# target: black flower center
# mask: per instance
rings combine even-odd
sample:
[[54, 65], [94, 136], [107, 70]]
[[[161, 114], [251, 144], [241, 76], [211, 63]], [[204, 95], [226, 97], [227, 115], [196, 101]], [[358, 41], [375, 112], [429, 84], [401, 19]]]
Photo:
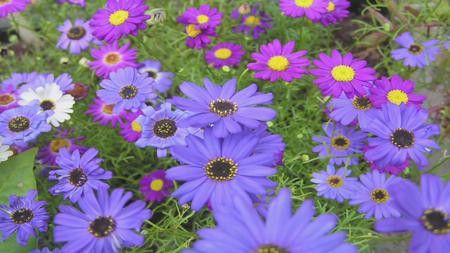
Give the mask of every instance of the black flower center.
[[337, 137], [333, 137], [331, 143], [333, 148], [340, 150], [345, 150], [349, 148], [350, 144], [350, 140], [345, 136], [335, 136]]
[[290, 253], [289, 251], [283, 248], [270, 244], [268, 245], [264, 245], [258, 248], [254, 253]]
[[236, 175], [238, 170], [237, 162], [236, 164], [232, 159], [221, 157], [213, 160], [209, 161], [205, 167], [205, 170], [208, 177], [213, 180], [218, 181], [229, 181], [233, 179]]
[[40, 103], [40, 107], [45, 111], [54, 109], [55, 108], [55, 104], [51, 101], [49, 100], [45, 100]]
[[31, 209], [23, 208], [21, 208], [12, 213], [11, 216], [12, 221], [17, 224], [22, 224], [30, 222], [33, 219], [34, 215]]
[[423, 48], [423, 47], [417, 44], [412, 44], [408, 50], [410, 50], [408, 51], [414, 54], [420, 54], [422, 52]]
[[363, 110], [364, 111], [368, 110], [372, 108], [372, 104], [370, 100], [366, 97], [365, 96], [363, 97], [356, 97], [353, 101], [353, 107], [359, 110]]
[[124, 86], [120, 91], [119, 93], [122, 98], [127, 99], [131, 99], [135, 97], [136, 97], [138, 89], [133, 85], [127, 85], [129, 86]]
[[13, 117], [9, 122], [8, 125], [9, 130], [13, 132], [22, 132], [26, 130], [30, 127], [30, 120], [27, 118], [23, 116]]
[[147, 70], [146, 72], [148, 77], [150, 77], [154, 79], [157, 77], [157, 73], [155, 71], [151, 70]]
[[170, 119], [164, 119], [156, 122], [153, 128], [153, 131], [156, 136], [162, 138], [168, 138], [174, 136], [177, 130], [177, 127], [174, 121]]
[[407, 148], [411, 147], [414, 143], [414, 135], [413, 133], [402, 128], [397, 128], [391, 136], [391, 140], [392, 144], [393, 144], [399, 148]]
[[99, 238], [107, 237], [108, 236], [115, 231], [116, 227], [116, 223], [114, 219], [110, 216], [100, 216], [95, 219], [95, 220], [91, 222], [88, 231], [96, 237]]
[[450, 232], [450, 221], [448, 217], [448, 213], [445, 212], [437, 209], [429, 208], [431, 209], [428, 209], [422, 214], [421, 219], [423, 226], [429, 231], [435, 234], [449, 234]]
[[220, 99], [216, 99], [218, 100], [212, 101], [209, 105], [209, 107], [210, 111], [220, 116], [221, 117], [226, 117], [231, 115], [235, 113], [238, 109], [238, 108], [237, 104], [229, 100]]
[[72, 40], [79, 40], [83, 38], [86, 34], [86, 30], [83, 27], [79, 26], [75, 26], [77, 27], [72, 27], [67, 34], [67, 37]]
[[386, 203], [390, 198], [389, 193], [384, 189], [376, 189], [371, 192], [371, 200], [379, 204]]
[[73, 186], [79, 187], [83, 186], [87, 181], [87, 177], [83, 170], [79, 168], [72, 170], [69, 175], [69, 180], [70, 184], [75, 185]]

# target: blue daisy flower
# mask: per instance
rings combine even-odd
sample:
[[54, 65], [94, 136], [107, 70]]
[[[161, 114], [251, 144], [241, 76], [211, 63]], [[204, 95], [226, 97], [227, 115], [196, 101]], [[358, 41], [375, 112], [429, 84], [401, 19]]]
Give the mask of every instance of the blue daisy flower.
[[354, 96], [351, 100], [345, 96], [341, 96], [340, 98], [332, 98], [330, 105], [331, 113], [329, 114], [330, 118], [343, 125], [346, 126], [356, 122], [360, 125], [365, 125], [370, 119], [371, 115], [374, 111], [372, 101], [366, 96]]
[[57, 77], [56, 77], [52, 74], [40, 74], [36, 75], [34, 79], [30, 81], [26, 84], [20, 86], [19, 90], [19, 94], [27, 91], [30, 89], [35, 89], [38, 87], [43, 87], [48, 84], [55, 83], [59, 86], [60, 90], [66, 93], [74, 88], [74, 84], [71, 75], [67, 73], [64, 73]]
[[422, 68], [428, 65], [435, 60], [440, 51], [439, 45], [439, 40], [435, 39], [427, 41], [423, 43], [417, 43], [413, 37], [410, 32], [405, 32], [395, 39], [396, 42], [403, 47], [392, 51], [392, 58], [396, 60], [403, 60], [403, 64], [406, 66], [417, 67]]
[[152, 78], [155, 82], [154, 86], [157, 91], [158, 89], [158, 92], [163, 93], [170, 89], [172, 85], [175, 74], [171, 72], [162, 72], [161, 69], [162, 67], [160, 62], [155, 60], [149, 60], [142, 62], [142, 66], [138, 69], [139, 73], [146, 75]]
[[357, 179], [353, 177], [349, 177], [351, 170], [344, 167], [341, 168], [336, 171], [334, 166], [329, 165], [326, 171], [321, 171], [317, 173], [312, 173], [313, 179], [310, 180], [316, 184], [317, 195], [329, 199], [333, 199], [339, 202], [343, 202], [345, 199], [349, 199], [355, 192], [358, 188]]

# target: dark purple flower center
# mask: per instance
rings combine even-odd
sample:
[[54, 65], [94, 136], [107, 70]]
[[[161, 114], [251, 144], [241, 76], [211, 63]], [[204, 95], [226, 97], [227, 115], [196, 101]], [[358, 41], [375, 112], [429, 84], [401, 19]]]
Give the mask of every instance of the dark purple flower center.
[[42, 110], [46, 111], [49, 110], [53, 110], [55, 108], [55, 104], [51, 101], [49, 100], [45, 100], [40, 103], [40, 108], [41, 106]]
[[408, 50], [410, 50], [408, 51], [414, 54], [420, 54], [422, 52], [423, 48], [423, 47], [417, 44], [412, 44]]
[[34, 215], [31, 209], [26, 208], [22, 208], [15, 211], [11, 214], [11, 218], [14, 223], [17, 224], [22, 224], [30, 222], [33, 219]]
[[435, 234], [439, 234], [441, 235], [450, 233], [450, 221], [447, 213], [438, 209], [430, 208], [425, 211], [420, 218], [424, 227], [429, 231]]
[[89, 229], [88, 229], [91, 234], [98, 238], [102, 238], [108, 236], [115, 231], [116, 227], [116, 223], [114, 219], [110, 216], [100, 216], [90, 223]]
[[120, 91], [119, 93], [122, 98], [127, 99], [131, 99], [135, 97], [136, 97], [138, 89], [133, 85], [127, 85], [129, 86], [124, 86]]
[[209, 107], [210, 111], [220, 116], [221, 117], [226, 117], [231, 115], [235, 113], [238, 109], [238, 105], [235, 103], [229, 100], [222, 99], [218, 99], [213, 101], [209, 104]]
[[285, 249], [275, 245], [270, 244], [268, 245], [264, 245], [258, 248], [254, 253], [290, 253], [289, 251]]
[[391, 143], [399, 148], [407, 148], [411, 147], [414, 143], [414, 135], [413, 133], [402, 128], [397, 128], [391, 136]]
[[152, 70], [147, 70], [146, 72], [148, 77], [150, 77], [154, 79], [156, 78], [157, 74], [158, 73]]
[[236, 176], [238, 169], [237, 163], [231, 159], [223, 157], [221, 157], [209, 161], [205, 167], [205, 170], [208, 177], [213, 180], [218, 181], [230, 181]]
[[81, 26], [75, 26], [70, 29], [67, 34], [67, 37], [72, 40], [79, 40], [83, 38], [86, 34], [86, 30]]
[[8, 125], [9, 130], [13, 132], [22, 132], [26, 130], [30, 127], [30, 120], [27, 118], [23, 116], [13, 117], [9, 122]]
[[372, 108], [372, 104], [370, 100], [366, 97], [365, 96], [363, 97], [358, 97], [354, 98], [353, 103], [353, 107], [359, 110], [363, 110], [364, 111], [368, 110]]
[[153, 131], [156, 136], [162, 138], [168, 138], [174, 136], [177, 130], [177, 127], [175, 121], [170, 119], [164, 119], [158, 121], [154, 124]]
[[87, 181], [88, 179], [86, 175], [82, 169], [81, 168], [77, 168], [77, 169], [72, 170], [69, 175], [69, 182], [76, 187], [80, 187], [84, 185]]
[[350, 144], [350, 140], [345, 136], [342, 135], [340, 136], [333, 137], [331, 143], [333, 148], [340, 150], [345, 150], [349, 148]]

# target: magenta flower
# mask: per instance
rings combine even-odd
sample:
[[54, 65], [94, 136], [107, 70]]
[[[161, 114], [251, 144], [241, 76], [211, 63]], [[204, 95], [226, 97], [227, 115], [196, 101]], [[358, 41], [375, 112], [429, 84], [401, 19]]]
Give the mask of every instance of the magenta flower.
[[132, 143], [136, 142], [141, 136], [142, 132], [142, 127], [136, 120], [141, 114], [142, 116], [142, 113], [139, 109], [139, 111], [132, 113], [127, 113], [125, 116], [126, 121], [120, 123], [120, 127], [121, 129], [120, 133], [125, 140]]
[[327, 8], [328, 2], [324, 0], [280, 0], [280, 7], [283, 14], [287, 16], [296, 18], [305, 16], [312, 21], [316, 21], [321, 18], [322, 15], [328, 12]]
[[195, 24], [191, 24], [185, 27], [185, 32], [187, 35], [186, 45], [191, 48], [201, 49], [202, 48], [207, 48], [208, 46], [212, 41], [210, 37], [216, 37], [218, 36], [214, 29], [197, 29]]
[[260, 49], [261, 53], [252, 53], [252, 57], [257, 61], [247, 65], [250, 70], [258, 71], [257, 72], [254, 77], [264, 80], [269, 80], [272, 82], [282, 79], [287, 82], [291, 82], [295, 79], [301, 78], [306, 71], [305, 69], [310, 63], [308, 59], [303, 57], [307, 54], [306, 50], [295, 52], [293, 52], [296, 43], [292, 40], [283, 46], [277, 38], [271, 44], [262, 45]]
[[163, 170], [156, 170], [144, 176], [139, 183], [141, 185], [140, 190], [144, 197], [146, 201], [155, 202], [159, 202], [161, 201], [170, 194], [169, 190], [173, 187], [173, 181], [166, 179], [166, 172]]
[[0, 1], [0, 18], [5, 17], [10, 13], [21, 12], [25, 10], [30, 3], [31, 5], [31, 0], [4, 0]]
[[19, 97], [19, 93], [13, 85], [5, 85], [4, 87], [0, 86], [0, 113], [10, 109], [15, 108], [19, 106], [18, 101]]
[[90, 114], [93, 118], [95, 122], [97, 122], [101, 125], [105, 126], [110, 124], [111, 123], [112, 128], [116, 127], [117, 123], [121, 123], [122, 121], [122, 117], [123, 117], [128, 113], [124, 111], [117, 113], [113, 113], [114, 104], [108, 104], [98, 98], [95, 98], [93, 102], [89, 107], [89, 108], [86, 112], [86, 114]]
[[216, 8], [212, 8], [208, 5], [203, 5], [198, 9], [192, 7], [188, 8], [183, 15], [177, 18], [178, 22], [187, 26], [191, 24], [195, 24], [197, 29], [207, 29], [212, 28], [214, 29], [221, 24], [222, 16], [223, 18], [223, 13], [219, 12]]
[[84, 139], [83, 135], [72, 138], [69, 137], [73, 134], [73, 129], [59, 129], [55, 134], [53, 139], [47, 143], [47, 145], [40, 149], [37, 157], [43, 164], [50, 165], [56, 165], [56, 159], [58, 155], [60, 150], [64, 148], [70, 152], [74, 152], [74, 151], [79, 149], [80, 153], [84, 153], [87, 149], [86, 147], [78, 145], [77, 142]]
[[349, 14], [349, 10], [348, 10], [351, 4], [346, 0], [329, 0], [327, 8], [327, 12], [320, 17], [320, 22], [325, 26], [329, 26], [330, 24], [334, 24], [346, 18]]
[[246, 4], [242, 5], [237, 9], [233, 10], [231, 15], [231, 19], [238, 20], [240, 19], [241, 24], [233, 28], [233, 32], [239, 32], [243, 33], [247, 35], [252, 35], [255, 40], [259, 39], [261, 34], [266, 33], [266, 29], [272, 28], [272, 18], [265, 12], [260, 9], [260, 4], [257, 3], [251, 6]]
[[240, 65], [241, 59], [246, 53], [241, 45], [230, 43], [224, 42], [226, 43], [220, 43], [213, 47], [210, 51], [206, 52], [205, 58], [208, 63], [209, 64], [218, 69], [224, 66], [232, 67]]
[[137, 53], [137, 49], [130, 49], [131, 44], [127, 43], [120, 48], [119, 45], [116, 41], [115, 43], [102, 46], [98, 49], [91, 49], [91, 55], [96, 59], [88, 63], [92, 70], [96, 71], [96, 75], [103, 78], [107, 78], [111, 72], [115, 72], [119, 69], [127, 67], [137, 67], [139, 66], [136, 61]]

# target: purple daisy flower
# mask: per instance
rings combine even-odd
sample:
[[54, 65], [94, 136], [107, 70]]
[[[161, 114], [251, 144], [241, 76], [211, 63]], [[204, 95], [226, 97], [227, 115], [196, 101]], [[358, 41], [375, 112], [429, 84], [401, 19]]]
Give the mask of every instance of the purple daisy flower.
[[142, 126], [135, 120], [143, 113], [140, 111], [138, 111], [134, 113], [127, 113], [124, 118], [125, 118], [125, 122], [120, 122], [120, 126], [121, 130], [120, 133], [125, 140], [132, 143], [136, 142], [141, 136], [142, 134]]
[[154, 82], [154, 88], [161, 93], [163, 93], [170, 89], [172, 85], [175, 74], [171, 72], [162, 72], [161, 69], [162, 67], [160, 62], [155, 60], [148, 60], [143, 62], [142, 62], [140, 67], [138, 69], [139, 73], [146, 75], [149, 77], [153, 78]]
[[0, 204], [0, 231], [2, 231], [2, 241], [4, 241], [15, 232], [17, 231], [16, 242], [20, 245], [26, 247], [30, 237], [36, 237], [37, 235], [36, 230], [46, 232], [49, 219], [50, 218], [45, 208], [46, 202], [44, 201], [35, 201], [37, 194], [36, 190], [29, 191], [25, 197], [20, 197], [13, 195], [9, 197], [9, 205]]
[[349, 125], [353, 123], [357, 120], [357, 121], [361, 127], [371, 121], [370, 120], [374, 110], [373, 105], [370, 99], [366, 96], [355, 96], [351, 99], [347, 98], [344, 94], [339, 98], [333, 98], [330, 103], [331, 111], [329, 114], [329, 117], [336, 121], [345, 126]]
[[31, 0], [2, 0], [4, 1], [0, 1], [0, 18], [6, 17], [8, 15], [12, 13], [25, 11], [28, 5], [31, 4]]
[[91, 49], [91, 55], [96, 59], [88, 63], [92, 70], [96, 71], [96, 75], [103, 78], [108, 78], [109, 74], [118, 70], [122, 68], [129, 67], [138, 67], [138, 64], [136, 63], [137, 51], [136, 49], [130, 49], [131, 43], [126, 43], [120, 48], [118, 42], [113, 43], [102, 46], [98, 49]]
[[399, 75], [393, 75], [390, 79], [383, 77], [379, 80], [375, 80], [375, 86], [372, 88], [370, 88], [370, 95], [369, 97], [375, 106], [379, 108], [383, 105], [389, 102], [397, 105], [404, 104], [412, 104], [420, 107], [422, 103], [426, 100], [426, 96], [414, 94], [413, 91], [414, 91], [415, 83], [410, 80], [403, 80]]
[[206, 253], [215, 252], [219, 253], [236, 252], [248, 252], [263, 253], [267, 252], [288, 253], [307, 253], [311, 252], [320, 253], [354, 253], [358, 252], [357, 248], [345, 241], [346, 237], [345, 232], [332, 232], [337, 223], [337, 216], [332, 214], [324, 214], [314, 218], [315, 213], [314, 202], [306, 199], [293, 215], [292, 210], [292, 197], [289, 189], [283, 188], [278, 195], [269, 203], [266, 216], [262, 217], [252, 205], [237, 198], [230, 198], [229, 202], [233, 202], [233, 207], [222, 207], [214, 211], [214, 215], [217, 225], [213, 228], [202, 229], [197, 232], [202, 239], [194, 243], [193, 248], [185, 253]]
[[36, 79], [40, 74], [36, 72], [31, 72], [29, 73], [13, 73], [9, 79], [3, 81], [2, 84], [5, 87], [7, 87], [11, 85], [15, 87], [17, 89], [32, 82], [36, 80]]
[[366, 61], [353, 58], [353, 54], [349, 53], [343, 56], [337, 50], [333, 50], [331, 56], [331, 57], [321, 52], [319, 55], [320, 60], [313, 60], [314, 65], [319, 68], [311, 70], [309, 72], [319, 78], [313, 82], [321, 89], [324, 96], [332, 96], [336, 98], [340, 96], [343, 92], [348, 98], [352, 98], [355, 94], [359, 96], [363, 96], [367, 93], [364, 87], [372, 87], [371, 81], [376, 80], [376, 71], [370, 67], [366, 67], [367, 63]]
[[41, 107], [33, 104], [29, 104], [31, 105], [19, 107], [12, 109], [6, 111], [0, 114], [0, 132], [4, 139], [4, 144], [8, 145], [15, 144], [19, 144], [29, 142], [34, 140], [43, 132], [47, 132], [51, 130], [51, 126], [47, 122], [47, 118], [49, 113], [46, 112], [40, 113]]
[[438, 48], [439, 40], [436, 39], [430, 40], [421, 44], [415, 42], [414, 38], [410, 32], [406, 32], [401, 35], [394, 40], [404, 48], [394, 50], [391, 52], [393, 59], [398, 60], [404, 60], [403, 63], [406, 66], [417, 67], [422, 68], [428, 65], [435, 60], [440, 51], [439, 46]]
[[289, 41], [286, 45], [282, 45], [278, 39], [275, 39], [274, 41], [265, 45], [262, 45], [260, 49], [261, 53], [252, 53], [251, 56], [256, 62], [247, 64], [249, 69], [257, 72], [253, 77], [264, 80], [269, 80], [272, 82], [282, 79], [287, 82], [291, 82], [295, 79], [299, 79], [307, 72], [305, 68], [310, 64], [309, 60], [304, 57], [308, 52], [305, 50], [294, 52], [293, 51], [295, 47], [295, 41]]
[[73, 80], [70, 74], [66, 73], [64, 73], [59, 76], [55, 78], [56, 77], [52, 74], [39, 74], [31, 81], [27, 83], [20, 86], [18, 90], [19, 90], [20, 95], [21, 94], [30, 90], [30, 89], [34, 90], [39, 87], [44, 87], [47, 85], [54, 83], [59, 86], [60, 90], [64, 92], [65, 93], [69, 91], [74, 88]]
[[377, 219], [392, 217], [399, 217], [400, 215], [394, 204], [394, 200], [391, 195], [389, 187], [400, 182], [401, 179], [394, 176], [386, 178], [386, 174], [381, 174], [377, 170], [364, 174], [359, 177], [361, 182], [357, 191], [354, 191], [349, 202], [352, 205], [359, 205], [358, 212], [366, 214], [365, 218], [368, 219], [373, 216]]
[[247, 35], [252, 35], [255, 40], [260, 38], [261, 34], [266, 33], [267, 29], [272, 28], [272, 18], [265, 12], [261, 10], [259, 4], [255, 4], [251, 6], [249, 5], [243, 5], [237, 9], [235, 9], [231, 15], [231, 19], [240, 20], [241, 24], [235, 27], [233, 27], [233, 31], [243, 33]]
[[395, 201], [396, 206], [402, 215], [401, 217], [389, 218], [377, 221], [374, 228], [379, 232], [385, 233], [400, 232], [412, 232], [412, 238], [410, 241], [410, 252], [423, 252], [446, 253], [450, 247], [450, 203], [449, 199], [450, 191], [450, 185], [449, 181], [445, 182], [440, 177], [432, 175], [426, 174], [421, 176], [421, 189], [412, 182], [408, 180], [403, 180], [399, 183], [391, 186], [389, 190]]
[[122, 118], [128, 113], [125, 111], [121, 111], [117, 113], [113, 113], [114, 104], [108, 104], [104, 102], [100, 99], [99, 98], [95, 98], [93, 102], [89, 107], [89, 108], [86, 112], [86, 114], [90, 114], [93, 118], [95, 122], [97, 122], [101, 125], [106, 126], [110, 124], [114, 128], [116, 127], [117, 123], [122, 123]]
[[185, 32], [187, 35], [186, 45], [191, 48], [200, 49], [209, 47], [207, 46], [212, 43], [212, 41], [210, 37], [217, 37], [218, 35], [215, 30], [211, 28], [205, 29], [197, 29], [195, 24], [190, 24], [185, 27]]
[[192, 7], [188, 8], [183, 14], [183, 15], [177, 18], [178, 22], [187, 26], [192, 24], [196, 25], [196, 29], [214, 29], [221, 24], [222, 16], [223, 18], [223, 13], [219, 12], [216, 8], [212, 8], [208, 5], [204, 4], [198, 9]]
[[102, 180], [107, 180], [112, 178], [112, 172], [106, 171], [100, 167], [101, 159], [97, 158], [98, 152], [95, 148], [90, 148], [81, 155], [78, 149], [73, 152], [69, 152], [67, 149], [63, 148], [56, 159], [56, 163], [61, 169], [51, 170], [49, 174], [49, 179], [59, 181], [56, 185], [49, 189], [49, 192], [55, 195], [63, 194], [65, 199], [69, 199], [70, 201], [75, 203], [84, 196], [93, 195], [93, 190], [106, 190], [109, 186]]
[[333, 165], [328, 165], [327, 170], [312, 174], [313, 178], [311, 181], [316, 184], [317, 195], [328, 199], [332, 199], [342, 203], [346, 199], [350, 199], [351, 196], [355, 194], [358, 189], [358, 185], [357, 178], [349, 177], [351, 170], [347, 168], [343, 167], [336, 171]]
[[367, 136], [366, 133], [358, 131], [351, 127], [345, 127], [338, 124], [336, 125], [329, 123], [327, 124], [323, 124], [322, 127], [327, 136], [315, 136], [311, 139], [321, 144], [313, 147], [313, 152], [319, 153], [319, 157], [322, 159], [330, 157], [329, 165], [335, 165], [347, 164], [350, 165], [358, 165], [359, 163], [358, 158], [350, 155], [361, 153]]
[[220, 43], [215, 46], [210, 50], [206, 52], [205, 56], [206, 62], [214, 67], [214, 68], [219, 69], [225, 66], [232, 67], [240, 65], [241, 59], [246, 53], [241, 45], [226, 42], [224, 43]]
[[144, 196], [144, 200], [151, 202], [160, 202], [168, 196], [171, 195], [169, 191], [173, 186], [173, 182], [166, 179], [166, 172], [163, 170], [156, 170], [143, 176], [139, 183], [140, 187], [139, 189]]
[[320, 20], [321, 23], [325, 26], [329, 26], [330, 24], [334, 24], [344, 19], [348, 16], [350, 12], [348, 10], [351, 4], [346, 0], [329, 0], [326, 13], [321, 15]]
[[270, 133], [267, 129], [267, 125], [260, 125], [259, 127], [248, 132], [254, 135], [258, 138], [258, 142], [255, 147], [254, 154], [272, 153], [273, 158], [273, 166], [281, 165], [284, 162], [282, 161], [284, 152], [286, 146], [281, 135], [275, 135]]
[[37, 157], [43, 164], [50, 165], [56, 165], [56, 158], [58, 155], [60, 150], [64, 148], [71, 152], [72, 152], [78, 149], [81, 153], [85, 152], [87, 148], [79, 145], [78, 146], [77, 142], [84, 139], [81, 135], [74, 138], [70, 138], [69, 136], [72, 135], [73, 130], [65, 129], [61, 129], [56, 132], [54, 137], [47, 145], [42, 148], [40, 148]]
[[206, 129], [204, 135], [204, 139], [193, 135], [188, 136], [186, 139], [187, 146], [177, 146], [171, 149], [172, 156], [183, 164], [169, 169], [166, 177], [170, 180], [186, 181], [171, 195], [179, 199], [180, 204], [184, 204], [192, 200], [192, 209], [198, 211], [209, 201], [213, 209], [229, 203], [229, 200], [235, 197], [241, 198], [251, 204], [251, 199], [249, 194], [266, 194], [266, 188], [272, 188], [277, 184], [266, 178], [274, 174], [278, 171], [271, 166], [273, 158], [269, 153], [254, 154], [254, 149], [258, 142], [258, 138], [254, 136], [243, 133], [240, 134], [230, 135], [223, 139], [215, 137], [210, 129]]
[[132, 196], [132, 192], [126, 192], [122, 189], [115, 189], [110, 195], [107, 190], [101, 189], [95, 194], [90, 194], [86, 195], [79, 200], [78, 205], [81, 211], [71, 206], [63, 205], [59, 206], [60, 213], [56, 215], [55, 220], [54, 239], [56, 243], [67, 242], [62, 248], [63, 252], [79, 253], [88, 252], [100, 252], [117, 253], [124, 247], [142, 246], [144, 243], [144, 239], [142, 235], [138, 234], [145, 220], [151, 218], [151, 211], [145, 208], [145, 202], [141, 201], [135, 201], [130, 203]]
[[370, 162], [374, 162], [379, 166], [384, 167], [390, 165], [395, 166], [399, 166], [409, 159], [411, 159], [421, 168], [427, 166], [428, 162], [424, 153], [430, 153], [432, 148], [439, 149], [439, 145], [434, 141], [429, 139], [431, 136], [439, 134], [439, 126], [435, 125], [425, 125], [428, 118], [428, 111], [412, 106], [402, 105], [398, 106], [392, 103], [388, 103], [374, 113], [372, 121], [365, 126], [364, 130], [374, 135], [368, 140], [369, 148], [365, 153], [365, 158]]
[[328, 6], [328, 2], [324, 0], [280, 0], [279, 2], [282, 13], [287, 16], [296, 18], [305, 16], [312, 21], [316, 21], [321, 18], [322, 15], [328, 12], [327, 8]]
[[0, 87], [0, 113], [1, 113], [7, 110], [15, 108], [19, 106], [18, 101], [19, 96], [18, 92], [14, 86], [13, 85], [9, 85], [4, 87]]
[[78, 5], [84, 8], [86, 5], [86, 0], [58, 0], [58, 3], [67, 3], [75, 5]]
[[77, 19], [73, 24], [70, 20], [66, 20], [63, 25], [57, 29], [62, 33], [57, 44], [57, 48], [60, 48], [68, 51], [73, 54], [79, 54], [88, 48], [90, 43], [94, 39], [91, 33], [91, 29], [88, 22], [81, 19]]
[[91, 19], [90, 24], [93, 30], [92, 34], [98, 39], [111, 43], [117, 41], [121, 38], [130, 35], [137, 36], [139, 30], [145, 30], [147, 27], [146, 21], [151, 17], [144, 13], [150, 8], [145, 5], [145, 0], [108, 0], [104, 9], [98, 9]]
[[376, 163], [371, 163], [369, 164], [372, 170], [374, 170], [378, 171], [382, 173], [387, 173], [395, 175], [401, 174], [409, 165], [409, 163], [410, 162], [406, 161], [404, 163], [398, 166], [394, 166], [390, 165], [383, 167], [378, 166]]
[[62, 253], [60, 249], [58, 248], [53, 249], [55, 250], [51, 250], [47, 247], [43, 247], [45, 248], [32, 250], [31, 249], [30, 253]]
[[256, 107], [256, 105], [263, 104], [270, 104], [274, 96], [270, 93], [266, 94], [257, 92], [257, 85], [253, 84], [238, 92], [236, 90], [237, 80], [233, 79], [229, 80], [221, 87], [212, 83], [209, 79], [205, 78], [204, 83], [206, 88], [202, 88], [193, 83], [185, 82], [180, 86], [180, 90], [191, 99], [176, 97], [172, 99], [173, 103], [179, 108], [187, 111], [191, 113], [181, 124], [188, 126], [192, 126], [201, 128], [210, 126], [212, 123], [212, 128], [216, 137], [224, 137], [231, 133], [238, 133], [242, 131], [244, 126], [250, 128], [257, 128], [262, 122], [271, 120], [276, 117], [276, 111], [270, 108], [264, 107]]

